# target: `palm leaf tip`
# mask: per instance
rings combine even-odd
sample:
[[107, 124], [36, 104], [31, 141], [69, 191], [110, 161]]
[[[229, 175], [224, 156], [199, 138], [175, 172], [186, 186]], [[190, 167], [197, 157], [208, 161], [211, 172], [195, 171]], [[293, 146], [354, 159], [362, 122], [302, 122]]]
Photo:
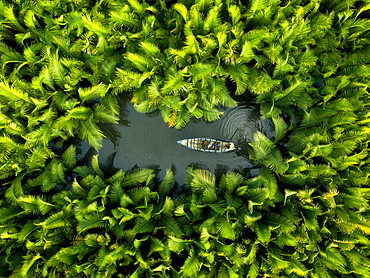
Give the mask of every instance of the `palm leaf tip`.
[[185, 277], [191, 277], [197, 273], [202, 265], [198, 257], [192, 249], [189, 253], [189, 255], [181, 269], [181, 271]]
[[284, 120], [280, 117], [274, 117], [272, 118], [275, 128], [275, 140], [274, 142], [276, 143], [282, 140], [285, 136], [287, 132], [287, 126]]

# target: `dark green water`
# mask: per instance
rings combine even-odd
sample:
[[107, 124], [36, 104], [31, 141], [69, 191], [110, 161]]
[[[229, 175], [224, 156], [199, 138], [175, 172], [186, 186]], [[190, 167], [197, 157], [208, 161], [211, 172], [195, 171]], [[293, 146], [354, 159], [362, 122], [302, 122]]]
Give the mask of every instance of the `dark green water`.
[[[190, 122], [183, 130], [170, 129], [159, 114], [144, 114], [136, 112], [130, 103], [122, 100], [121, 124], [103, 126], [103, 131], [109, 137], [104, 140], [102, 148], [99, 153], [99, 161], [109, 167], [117, 167], [126, 171], [135, 167], [147, 167], [155, 169], [162, 179], [167, 168], [174, 170], [176, 182], [183, 184], [186, 168], [190, 166], [206, 169], [221, 174], [229, 170], [237, 171], [247, 175], [249, 171], [253, 166], [247, 159], [248, 155], [245, 146], [251, 141], [256, 130], [261, 130], [268, 134], [272, 131], [271, 123], [261, 120], [257, 106], [247, 106], [242, 104], [237, 107], [224, 110], [224, 115], [217, 121], [210, 123], [202, 121]], [[206, 137], [227, 140], [231, 139], [241, 147], [240, 151], [225, 153], [207, 153], [191, 150], [178, 144], [178, 140], [190, 137]], [[82, 153], [86, 153], [89, 148], [87, 142], [81, 143]], [[113, 165], [107, 165], [107, 159], [115, 153]]]

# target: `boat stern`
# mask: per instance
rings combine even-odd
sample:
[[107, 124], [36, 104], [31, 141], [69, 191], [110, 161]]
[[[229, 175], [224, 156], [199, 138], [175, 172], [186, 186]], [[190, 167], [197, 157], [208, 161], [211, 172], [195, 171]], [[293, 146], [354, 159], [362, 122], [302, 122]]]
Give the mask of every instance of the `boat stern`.
[[229, 151], [237, 150], [238, 149], [235, 145], [234, 143], [230, 143]]

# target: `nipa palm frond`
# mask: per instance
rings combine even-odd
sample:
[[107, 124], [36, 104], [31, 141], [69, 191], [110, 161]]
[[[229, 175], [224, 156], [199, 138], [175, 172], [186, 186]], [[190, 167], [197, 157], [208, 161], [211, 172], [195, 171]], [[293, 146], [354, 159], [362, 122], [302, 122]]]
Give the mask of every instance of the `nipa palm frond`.
[[84, 213], [81, 218], [78, 222], [78, 224], [76, 228], [79, 233], [81, 233], [87, 230], [95, 228], [103, 228], [108, 226], [108, 222], [102, 219], [106, 216], [101, 213], [89, 212], [91, 213]]
[[82, 21], [87, 29], [95, 33], [99, 36], [101, 37], [105, 37], [108, 33], [109, 32], [106, 27], [104, 27], [101, 23], [96, 20], [94, 20], [87, 14], [86, 14], [82, 16]]
[[202, 109], [203, 117], [206, 121], [211, 122], [219, 119], [223, 114], [224, 113], [220, 111], [216, 108], [212, 108], [214, 109], [208, 108], [210, 109]]
[[236, 5], [231, 5], [228, 7], [228, 11], [232, 20], [232, 23], [235, 27], [240, 20], [242, 18], [241, 11], [240, 7]]
[[210, 64], [201, 63], [197, 63], [192, 65], [189, 67], [189, 72], [193, 81], [196, 82], [199, 80], [203, 80], [205, 78], [209, 77], [214, 71], [215, 70], [214, 65]]
[[118, 114], [115, 114], [111, 113], [105, 104], [101, 103], [94, 105], [94, 109], [93, 113], [94, 119], [96, 122], [109, 123], [117, 124], [119, 119], [117, 115]]
[[146, 72], [151, 70], [155, 65], [152, 61], [141, 55], [137, 53], [128, 53], [126, 56], [127, 60], [128, 60], [138, 69], [143, 72]]
[[253, 149], [253, 151], [252, 158], [257, 160], [259, 161], [263, 160], [263, 158], [267, 156], [273, 148], [274, 147], [274, 143], [266, 136], [261, 132], [257, 131], [254, 135], [253, 138], [253, 142], [251, 143], [250, 144]]
[[274, 124], [275, 130], [275, 138], [274, 142], [275, 144], [282, 140], [285, 136], [287, 132], [287, 126], [284, 120], [280, 117], [273, 117], [272, 120]]
[[164, 232], [169, 235], [173, 235], [181, 238], [183, 235], [183, 233], [179, 226], [173, 218], [169, 216], [163, 215], [161, 215], [161, 217], [159, 221], [163, 226], [164, 228]]
[[226, 193], [233, 193], [236, 189], [236, 188], [240, 186], [244, 179], [243, 176], [238, 173], [234, 172], [227, 172], [226, 174], [222, 175], [219, 186], [221, 190], [222, 189], [225, 190]]
[[100, 129], [91, 117], [90, 118], [86, 120], [81, 124], [81, 128], [79, 133], [81, 137], [83, 140], [87, 139], [90, 145], [97, 150], [99, 150], [102, 146], [102, 142], [104, 135]]
[[79, 96], [82, 102], [88, 102], [98, 97], [103, 98], [107, 92], [108, 87], [104, 84], [101, 83], [97, 85], [92, 87], [84, 88], [79, 88], [78, 90]]
[[133, 187], [139, 185], [143, 183], [149, 184], [152, 180], [154, 177], [153, 170], [151, 169], [146, 169], [145, 168], [141, 169], [132, 171], [134, 172], [126, 173], [124, 180], [121, 184], [122, 187], [125, 188]]
[[175, 10], [181, 15], [185, 22], [188, 20], [188, 10], [186, 6], [184, 4], [180, 3], [176, 3], [171, 7]]
[[[72, 214], [67, 213], [64, 211], [60, 211], [56, 213], [55, 213], [50, 216], [44, 221], [34, 225], [38, 225], [42, 226], [43, 229], [51, 229], [60, 228], [68, 226], [70, 226], [73, 219]], [[69, 220], [67, 219], [70, 218]]]
[[158, 46], [152, 43], [144, 41], [140, 43], [141, 48], [145, 51], [146, 54], [150, 56], [155, 58], [159, 58], [161, 52]]
[[227, 218], [222, 218], [224, 219], [219, 219], [217, 222], [217, 227], [219, 232], [221, 236], [227, 239], [234, 240], [235, 240], [236, 236], [236, 232], [232, 226], [229, 219]]
[[[175, 123], [174, 127], [177, 129], [181, 129], [184, 128], [189, 121], [190, 119], [190, 115], [189, 111], [183, 110], [175, 114], [176, 115], [174, 119], [174, 123]], [[169, 123], [170, 125], [170, 122]]]
[[249, 79], [248, 73], [249, 73], [248, 69], [245, 65], [241, 64], [235, 65], [228, 64], [230, 65], [225, 65], [225, 69], [230, 78], [236, 85], [236, 94], [240, 94], [244, 93], [248, 85], [248, 77]]
[[192, 171], [192, 176], [193, 178], [191, 184], [192, 187], [197, 190], [197, 189], [201, 189], [204, 187], [216, 188], [215, 187], [215, 182], [216, 180], [214, 174], [206, 170], [200, 169], [196, 169]]
[[111, 11], [111, 16], [110, 20], [115, 23], [119, 26], [124, 26], [133, 30], [133, 31], [137, 31], [141, 28], [142, 24], [140, 20], [137, 17], [137, 16], [132, 13], [128, 13], [122, 9], [121, 10], [115, 11]]
[[165, 176], [161, 182], [158, 188], [158, 194], [160, 198], [164, 198], [169, 191], [174, 182], [174, 176], [173, 172], [169, 169], [167, 169], [166, 172]]
[[199, 271], [201, 267], [201, 263], [199, 259], [197, 254], [195, 253], [193, 249], [191, 249], [187, 258], [185, 261], [184, 265], [181, 268], [181, 273], [186, 277], [192, 277]]
[[27, 104], [33, 104], [33, 103], [29, 97], [28, 94], [22, 92], [16, 88], [10, 86], [8, 83], [4, 82], [0, 82], [0, 95], [4, 96], [5, 97], [10, 101], [18, 101], [20, 100]]
[[221, 25], [221, 21], [219, 13], [220, 8], [219, 6], [215, 6], [210, 10], [209, 11], [206, 18], [205, 17], [204, 26], [204, 32], [207, 33], [211, 32], [215, 32], [217, 28]]

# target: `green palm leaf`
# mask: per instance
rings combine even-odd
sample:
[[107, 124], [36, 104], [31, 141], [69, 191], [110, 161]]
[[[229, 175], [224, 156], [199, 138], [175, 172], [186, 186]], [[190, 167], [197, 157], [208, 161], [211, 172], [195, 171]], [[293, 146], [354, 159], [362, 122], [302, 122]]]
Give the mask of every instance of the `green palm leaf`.
[[191, 249], [189, 253], [189, 255], [185, 261], [184, 265], [181, 268], [181, 272], [184, 277], [191, 277], [197, 273], [200, 269], [202, 264], [201, 263], [193, 249]]
[[267, 1], [265, 0], [253, 0], [250, 2], [250, 6], [248, 12], [249, 13], [253, 16], [255, 14], [259, 11], [260, 11], [264, 10], [267, 6]]
[[206, 121], [211, 122], [212, 122], [219, 119], [223, 114], [224, 113], [220, 111], [216, 108], [204, 108], [203, 110], [202, 108], [203, 117]]
[[253, 49], [253, 45], [248, 41], [246, 41], [243, 45], [242, 50], [240, 54], [241, 60], [242, 62], [247, 63], [251, 61], [254, 57], [255, 56], [252, 47]]
[[31, 254], [24, 256], [25, 261], [24, 259], [20, 272], [20, 275], [23, 277], [31, 277], [32, 275], [33, 274], [29, 273], [30, 269], [34, 267], [35, 263], [36, 265], [35, 269], [36, 267], [37, 269], [40, 259], [43, 263], [44, 259], [40, 254], [33, 255]]
[[176, 3], [171, 7], [175, 10], [180, 14], [185, 21], [189, 20], [188, 19], [188, 10], [186, 6], [184, 4], [180, 3]]
[[156, 224], [154, 219], [147, 220], [141, 219], [142, 220], [138, 220], [133, 228], [133, 231], [136, 233], [148, 233], [152, 232], [156, 228]]
[[213, 73], [215, 69], [214, 65], [211, 64], [197, 63], [192, 65], [189, 68], [189, 72], [191, 76], [192, 80], [196, 81], [204, 79], [211, 75], [211, 73]]
[[51, 62], [49, 65], [49, 69], [53, 78], [53, 79], [57, 84], [63, 88], [67, 83], [66, 76], [67, 78], [67, 72], [59, 60], [59, 59], [58, 55], [51, 55]]
[[272, 170], [277, 173], [280, 174], [284, 173], [288, 168], [287, 162], [286, 164], [283, 159], [280, 151], [276, 148], [263, 160], [263, 165], [264, 165]]
[[220, 189], [224, 189], [227, 193], [232, 193], [240, 186], [244, 179], [243, 176], [238, 173], [229, 171], [231, 172], [228, 172], [221, 177], [220, 186], [219, 184]]
[[3, 9], [2, 12], [3, 15], [12, 26], [17, 30], [21, 32], [25, 32], [26, 31], [23, 26], [22, 26], [18, 20], [17, 16], [14, 13], [13, 6], [3, 6], [2, 9]]
[[160, 198], [164, 198], [169, 191], [174, 182], [174, 177], [173, 172], [169, 169], [167, 169], [166, 172], [165, 176], [160, 184], [158, 188], [158, 194]]
[[235, 107], [238, 103], [231, 97], [229, 92], [223, 81], [219, 79], [213, 78], [212, 78], [209, 83], [210, 83], [212, 90], [212, 94], [214, 94], [217, 99], [221, 104], [222, 106], [227, 107]]
[[149, 5], [144, 2], [145, 3], [141, 3], [137, 0], [127, 0], [127, 1], [132, 9], [138, 14], [143, 14], [148, 6]]
[[96, 122], [108, 123], [117, 124], [119, 119], [117, 115], [118, 114], [113, 114], [109, 108], [104, 104], [102, 103], [98, 103], [100, 104], [96, 104], [94, 107], [93, 115]]
[[11, 186], [5, 191], [5, 198], [12, 203], [16, 203], [18, 198], [24, 195], [24, 190], [22, 186], [22, 180], [26, 174], [25, 172], [16, 177], [12, 182]]
[[27, 94], [22, 92], [19, 90], [15, 88], [10, 86], [8, 83], [4, 82], [0, 82], [0, 95], [4, 96], [6, 98], [10, 101], [16, 101], [21, 100], [27, 103], [32, 104], [34, 104], [33, 103]]
[[0, 223], [5, 223], [6, 221], [19, 216], [26, 213], [24, 210], [20, 210], [19, 208], [13, 207], [4, 207], [0, 209]]
[[36, 19], [34, 11], [30, 10], [28, 10], [25, 14], [24, 18], [24, 22], [27, 27], [33, 29], [37, 28], [35, 27], [41, 27]]
[[87, 14], [86, 14], [82, 16], [82, 21], [87, 29], [93, 32], [102, 37], [104, 37], [106, 36], [108, 32], [107, 28], [103, 26], [100, 22], [94, 20]]
[[116, 23], [120, 26], [122, 26], [122, 25], [128, 28], [132, 28], [132, 29], [136, 30], [140, 29], [142, 25], [140, 20], [135, 16], [131, 13], [121, 10], [117, 11], [111, 11], [110, 16], [111, 14], [111, 21], [115, 22]]
[[[72, 189], [73, 193], [80, 197], [81, 198], [86, 198], [87, 194], [87, 191], [76, 181], [78, 180], [74, 180], [72, 183]], [[92, 174], [94, 173], [92, 169], [91, 168], [87, 168], [91, 171], [88, 171]], [[75, 170], [76, 172], [76, 169]]]
[[211, 189], [214, 189], [215, 187], [215, 175], [210, 172], [206, 170], [200, 169], [196, 169], [192, 171], [192, 176], [193, 178], [191, 182], [191, 186], [195, 189], [197, 190], [201, 190], [205, 187], [207, 187]]
[[274, 146], [274, 143], [266, 136], [262, 133], [262, 132], [258, 131], [253, 135], [253, 142], [251, 143], [250, 144], [253, 149], [252, 159], [256, 159], [257, 161], [261, 161], [270, 153]]
[[274, 94], [275, 103], [278, 105], [287, 106], [292, 104], [295, 103], [299, 96], [305, 91], [307, 87], [307, 83], [298, 80], [289, 87], [284, 90], [279, 91], [278, 93]]
[[21, 196], [17, 199], [20, 206], [22, 206], [25, 211], [36, 214], [38, 213], [45, 214], [51, 210], [55, 207], [53, 204], [43, 201], [42, 198], [29, 195], [24, 195], [22, 196]]
[[152, 67], [154, 67], [155, 66], [152, 61], [151, 61], [144, 56], [136, 53], [127, 53], [126, 58], [138, 69], [144, 72], [150, 71]]
[[268, 226], [269, 227], [276, 228], [280, 231], [284, 233], [289, 234], [296, 229], [296, 227], [290, 220], [283, 216], [275, 213], [268, 213], [267, 215], [267, 219], [265, 222]]
[[72, 145], [63, 153], [62, 158], [63, 163], [68, 170], [70, 170], [74, 168], [76, 164], [76, 146]]
[[63, 211], [60, 211], [50, 216], [44, 221], [34, 225], [40, 225], [44, 228], [42, 229], [52, 229], [70, 226], [71, 224], [71, 222], [67, 220], [72, 215], [65, 215], [67, 214]]
[[154, 44], [149, 42], [144, 41], [140, 43], [141, 48], [145, 51], [146, 54], [150, 56], [155, 58], [159, 58], [161, 52], [158, 46]]
[[143, 168], [143, 169], [136, 170], [132, 172], [128, 173], [126, 173], [124, 180], [121, 184], [122, 187], [125, 188], [133, 187], [145, 182], [148, 184], [154, 177], [153, 170], [151, 169], [147, 169]]
[[184, 250], [188, 248], [188, 247], [192, 242], [192, 240], [188, 240], [177, 238], [173, 236], [169, 236], [168, 239], [168, 246], [170, 250], [178, 254], [179, 254]]
[[79, 88], [78, 90], [79, 96], [82, 102], [88, 102], [98, 97], [104, 97], [107, 92], [108, 88], [105, 84], [100, 83], [100, 84], [97, 85], [92, 87], [84, 88]]
[[213, 7], [208, 13], [206, 18], [204, 22], [204, 31], [207, 33], [211, 31], [215, 32], [216, 28], [220, 26], [221, 24], [221, 22], [219, 14], [219, 10], [220, 8], [216, 6], [217, 7]]
[[241, 15], [241, 11], [239, 6], [235, 5], [231, 5], [228, 7], [228, 11], [231, 17], [233, 25], [237, 25], [237, 24], [240, 20], [242, 16]]
[[79, 233], [81, 233], [89, 229], [98, 228], [103, 228], [108, 226], [108, 222], [103, 220], [104, 216], [100, 213], [97, 213], [92, 212], [88, 213], [85, 213], [79, 217], [82, 219], [79, 219], [78, 223], [77, 228], [76, 228]]
[[285, 136], [287, 132], [287, 126], [284, 120], [280, 117], [273, 117], [272, 120], [274, 124], [275, 130], [275, 138], [274, 143], [276, 143], [283, 139]]
[[271, 232], [268, 226], [265, 225], [259, 222], [256, 222], [254, 228], [255, 226], [255, 231], [259, 240], [263, 243], [265, 243], [265, 244], [269, 242], [271, 236]]
[[164, 228], [164, 232], [169, 235], [173, 235], [177, 237], [182, 237], [183, 233], [180, 228], [179, 226], [172, 217], [164, 215], [162, 215], [159, 221], [163, 226]]
[[248, 80], [249, 76], [248, 75], [249, 71], [247, 67], [245, 65], [241, 64], [236, 64], [238, 65], [227, 65], [225, 66], [225, 70], [228, 74], [231, 80], [235, 83], [237, 87], [236, 90], [235, 94], [240, 94], [244, 93], [248, 85]]
[[245, 258], [245, 260], [246, 264], [250, 265], [256, 262], [257, 256], [256, 256], [258, 249], [258, 242], [254, 242], [251, 247], [249, 251], [249, 253]]
[[244, 197], [247, 199], [252, 201], [256, 203], [263, 203], [267, 198], [269, 193], [267, 189], [268, 188], [256, 188], [252, 189], [249, 189], [245, 192]]
[[184, 86], [188, 85], [183, 76], [181, 73], [178, 72], [174, 74], [170, 74], [166, 76], [166, 79], [161, 90], [161, 93], [164, 94], [169, 95], [171, 92], [178, 91], [184, 87]]
[[221, 236], [228, 239], [233, 240], [235, 240], [236, 236], [236, 234], [231, 224], [230, 223], [229, 219], [225, 218], [226, 219], [219, 220], [217, 226], [217, 228]]
[[[131, 189], [127, 191], [126, 191], [129, 197], [130, 198], [134, 204], [138, 204], [148, 197], [152, 194], [153, 195], [150, 191], [149, 187], [135, 187]], [[142, 213], [144, 218], [150, 218], [152, 205], [144, 205], [143, 208], [144, 209]], [[127, 199], [124, 194], [121, 198], [121, 202], [124, 201], [125, 203], [129, 203], [130, 199]]]
[[156, 252], [160, 252], [166, 250], [168, 247], [163, 244], [159, 239], [154, 237], [150, 237], [150, 246], [149, 257], [152, 253]]
[[[79, 133], [81, 137], [83, 140], [87, 139], [89, 143], [94, 149], [99, 150], [102, 146], [102, 142], [104, 135], [92, 118], [90, 117], [89, 119], [85, 120], [81, 126], [80, 132]], [[88, 112], [90, 111], [84, 110]]]
[[268, 190], [268, 197], [272, 199], [276, 197], [276, 195], [278, 192], [278, 186], [276, 178], [273, 172], [267, 168], [263, 168], [261, 171], [261, 172], [260, 176], [262, 180], [264, 185]]

